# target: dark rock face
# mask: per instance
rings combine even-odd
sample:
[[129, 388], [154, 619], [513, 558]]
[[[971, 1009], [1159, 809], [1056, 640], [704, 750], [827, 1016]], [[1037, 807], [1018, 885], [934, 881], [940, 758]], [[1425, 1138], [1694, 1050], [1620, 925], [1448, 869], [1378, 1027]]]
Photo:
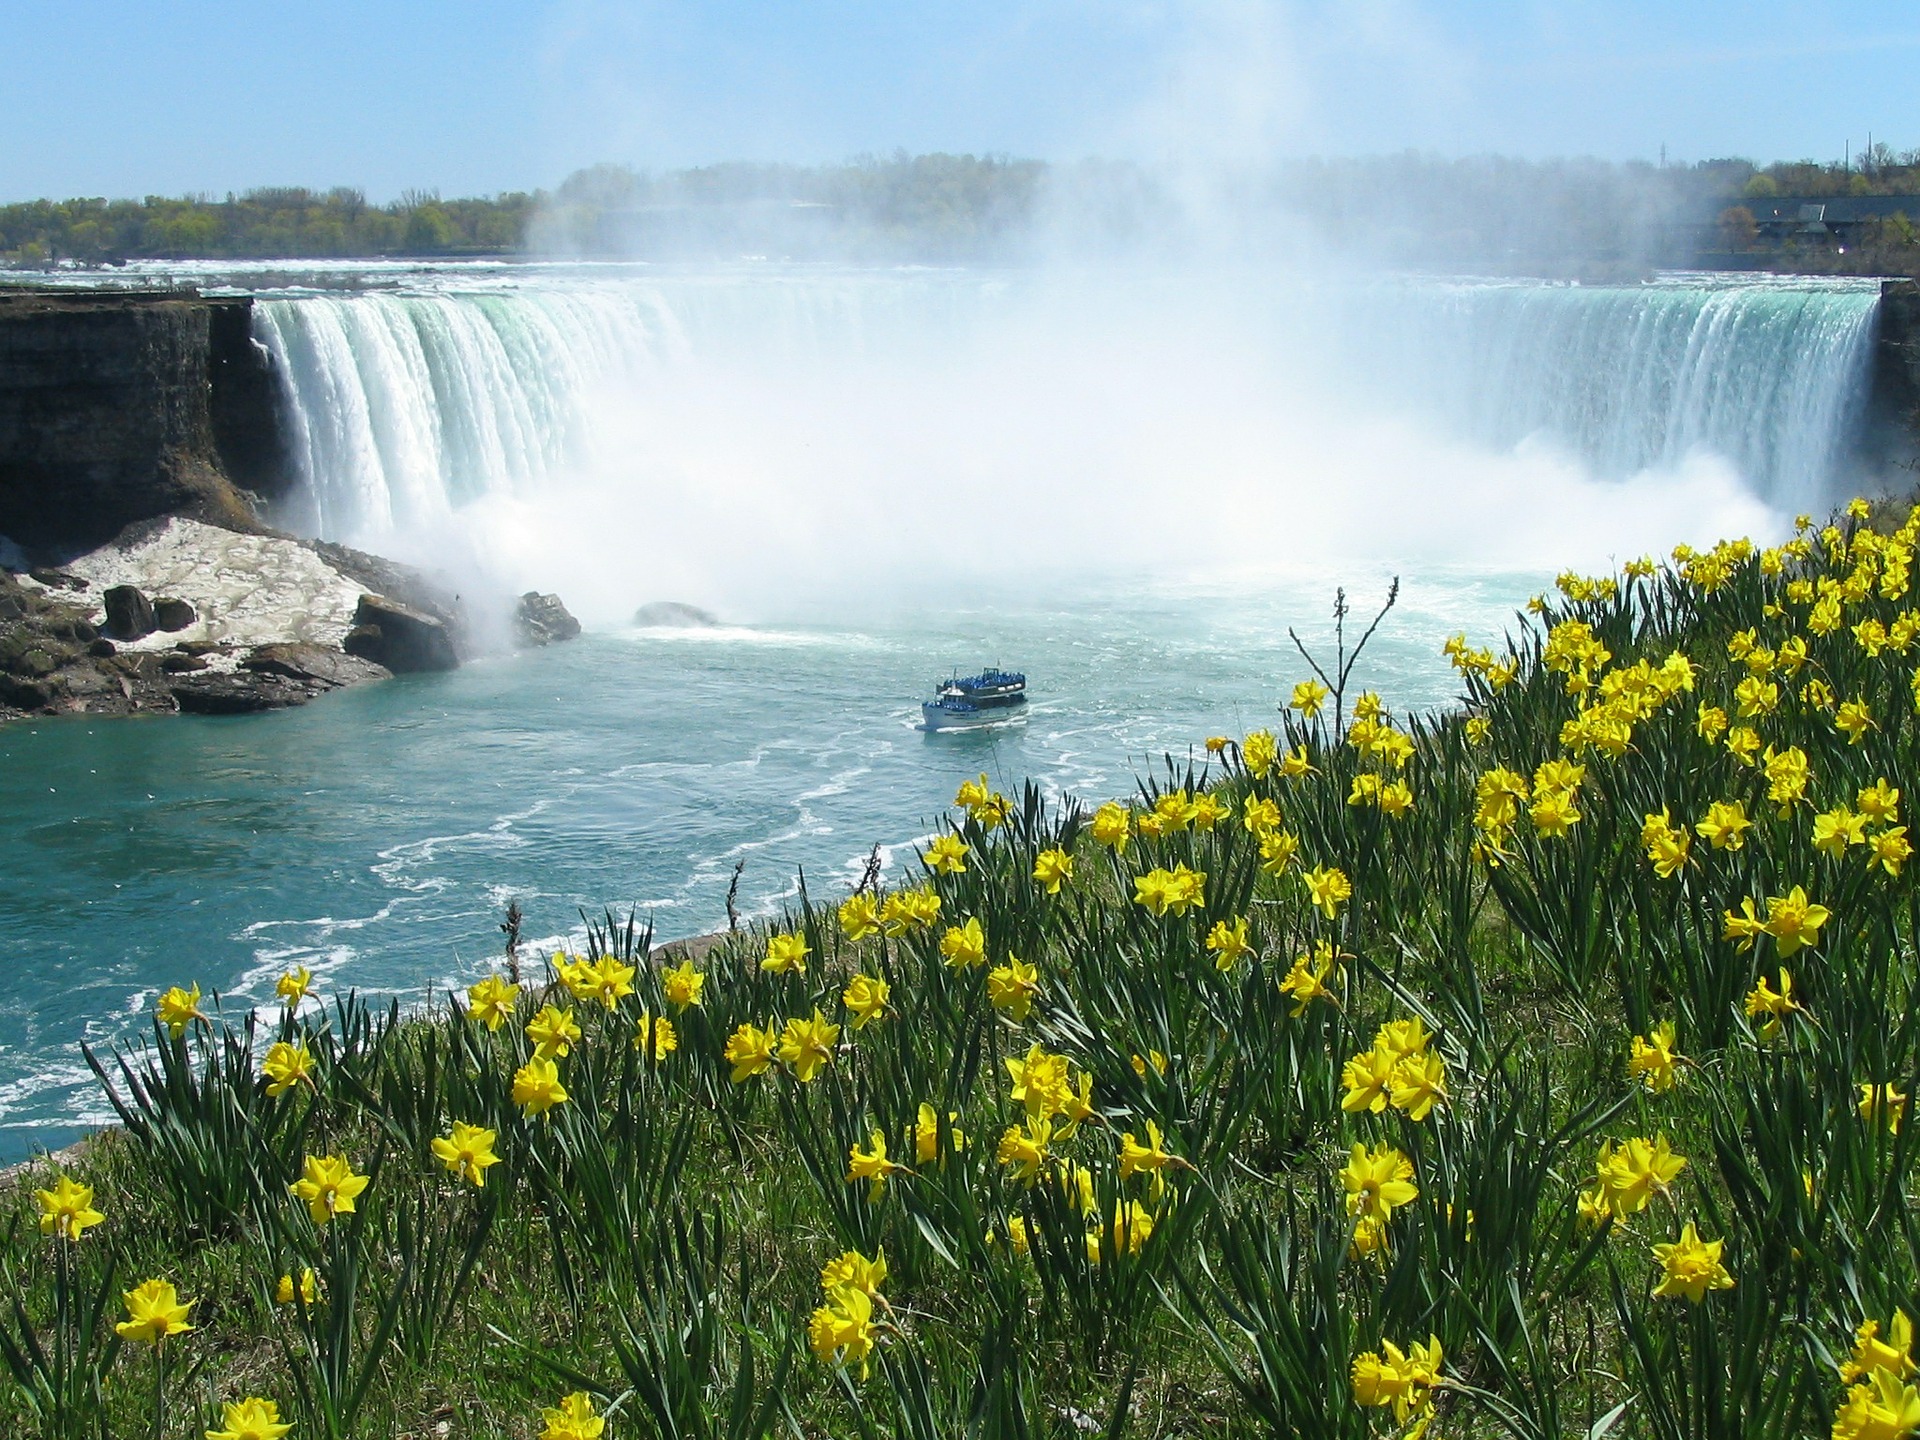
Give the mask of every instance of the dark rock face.
[[342, 687], [376, 679], [390, 678], [392, 672], [379, 664], [327, 647], [312, 644], [291, 643], [259, 646], [241, 661], [242, 668], [252, 672], [330, 688]]
[[581, 631], [580, 622], [566, 610], [558, 595], [529, 591], [520, 597], [516, 607], [514, 623], [516, 639], [523, 647], [540, 647], [577, 638]]
[[1910, 466], [1920, 448], [1920, 281], [1900, 280], [1883, 282], [1874, 368], [1866, 415], [1862, 448], [1868, 459], [1886, 465]]
[[653, 602], [642, 606], [636, 613], [633, 624], [640, 627], [673, 627], [678, 628], [715, 626], [719, 623], [717, 617], [698, 607], [678, 602]]
[[155, 615], [153, 605], [141, 591], [129, 584], [107, 588], [103, 596], [106, 615], [106, 630], [111, 637], [123, 641], [139, 640], [155, 630]]
[[169, 597], [160, 597], [153, 602], [152, 611], [155, 628], [165, 632], [176, 633], [194, 624], [198, 617], [194, 607], [187, 601]]
[[[238, 529], [257, 526], [251, 508], [223, 472], [215, 433], [212, 316], [217, 309], [239, 313], [222, 326], [248, 325], [249, 299], [209, 300], [192, 293], [0, 292], [0, 531], [33, 552], [73, 551], [104, 542], [133, 521], [179, 512]], [[258, 384], [251, 399], [228, 386], [227, 412], [257, 411], [257, 426], [278, 427], [277, 400], [263, 413]]]
[[379, 595], [362, 595], [355, 612], [355, 626], [342, 644], [346, 653], [378, 664], [397, 674], [453, 670], [461, 663], [449, 627], [438, 617]]
[[457, 658], [463, 660], [471, 658], [475, 652], [467, 617], [460, 597], [443, 578], [397, 562], [331, 542], [304, 541], [310, 549], [336, 571], [362, 586], [368, 593], [438, 619], [449, 634]]

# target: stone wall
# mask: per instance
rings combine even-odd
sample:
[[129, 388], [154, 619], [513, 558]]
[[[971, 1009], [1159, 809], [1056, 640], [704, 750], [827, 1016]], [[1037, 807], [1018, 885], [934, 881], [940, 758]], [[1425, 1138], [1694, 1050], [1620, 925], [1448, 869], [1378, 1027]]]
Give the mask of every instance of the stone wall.
[[285, 483], [276, 390], [265, 352], [250, 339], [250, 298], [202, 297], [192, 292], [0, 291], [0, 532], [33, 553], [56, 557], [100, 544], [134, 521], [180, 512], [239, 529], [256, 525], [252, 504], [239, 488], [274, 495]]

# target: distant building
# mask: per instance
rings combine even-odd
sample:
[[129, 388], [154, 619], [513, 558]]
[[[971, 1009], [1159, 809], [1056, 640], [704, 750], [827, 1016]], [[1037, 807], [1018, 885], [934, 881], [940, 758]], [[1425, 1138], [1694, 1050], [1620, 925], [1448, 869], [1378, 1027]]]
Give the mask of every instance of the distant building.
[[1857, 242], [1868, 223], [1886, 220], [1897, 213], [1912, 219], [1920, 218], [1920, 195], [1870, 196], [1745, 198], [1730, 203], [1743, 206], [1752, 213], [1761, 240], [1775, 245], [1795, 238], [1803, 243], [1827, 240], [1846, 246]]

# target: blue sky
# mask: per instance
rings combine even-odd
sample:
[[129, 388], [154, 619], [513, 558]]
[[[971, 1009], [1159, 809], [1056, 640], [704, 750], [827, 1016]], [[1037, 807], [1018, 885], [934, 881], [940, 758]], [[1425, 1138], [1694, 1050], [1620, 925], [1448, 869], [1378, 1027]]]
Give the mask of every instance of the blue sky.
[[1849, 4], [1531, 0], [1104, 0], [811, 0], [379, 0], [142, 0], [0, 0], [0, 198], [229, 191], [263, 184], [358, 185], [379, 201], [412, 187], [456, 195], [549, 185], [574, 168], [603, 160], [659, 169], [731, 158], [826, 161], [895, 149], [1240, 161], [1271, 155], [1398, 151], [1658, 157], [1834, 158], [1872, 134], [1901, 148], [1920, 145], [1909, 99], [1920, 52], [1920, 8], [1878, 0]]

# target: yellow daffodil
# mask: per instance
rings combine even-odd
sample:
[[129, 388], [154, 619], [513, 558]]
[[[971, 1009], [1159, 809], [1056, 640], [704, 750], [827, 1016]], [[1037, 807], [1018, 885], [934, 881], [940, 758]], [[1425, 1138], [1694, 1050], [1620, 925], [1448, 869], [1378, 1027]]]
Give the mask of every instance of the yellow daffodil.
[[1069, 853], [1057, 847], [1042, 849], [1036, 856], [1032, 873], [1034, 878], [1048, 894], [1058, 894], [1063, 884], [1071, 880], [1073, 873], [1073, 859]]
[[1766, 931], [1774, 937], [1779, 954], [1784, 958], [1805, 947], [1819, 944], [1819, 931], [1832, 915], [1826, 907], [1810, 902], [1802, 887], [1795, 885], [1786, 897], [1768, 897]]
[[262, 1062], [262, 1073], [266, 1081], [266, 1093], [272, 1097], [280, 1096], [302, 1081], [309, 1080], [315, 1065], [315, 1058], [304, 1042], [297, 1045], [281, 1041], [272, 1044]]
[[1911, 1321], [1903, 1310], [1895, 1310], [1886, 1339], [1881, 1339], [1879, 1321], [1870, 1318], [1862, 1322], [1855, 1332], [1855, 1346], [1849, 1358], [1841, 1365], [1840, 1376], [1843, 1382], [1850, 1383], [1878, 1371], [1903, 1381], [1917, 1371], [1911, 1355], [1913, 1336]]
[[164, 991], [156, 1005], [155, 1015], [158, 1021], [167, 1028], [172, 1037], [179, 1039], [189, 1024], [207, 1020], [198, 1007], [202, 997], [200, 988], [196, 982], [189, 991], [176, 986]]
[[1252, 953], [1253, 947], [1248, 937], [1248, 921], [1244, 916], [1231, 922], [1224, 920], [1216, 922], [1207, 936], [1206, 946], [1214, 955], [1216, 969], [1222, 972], [1230, 971], [1241, 958]]
[[1752, 826], [1740, 801], [1719, 801], [1711, 804], [1705, 817], [1695, 825], [1696, 832], [1716, 850], [1739, 851], [1744, 843], [1744, 832]]
[[1861, 1096], [1856, 1109], [1863, 1120], [1882, 1122], [1889, 1131], [1897, 1134], [1902, 1127], [1909, 1097], [1891, 1084], [1877, 1085], [1862, 1083], [1859, 1087]]
[[1655, 1195], [1667, 1192], [1687, 1162], [1685, 1158], [1672, 1152], [1665, 1136], [1661, 1134], [1650, 1140], [1640, 1137], [1630, 1138], [1617, 1149], [1609, 1142], [1602, 1143], [1596, 1162], [1596, 1184], [1610, 1214], [1623, 1219], [1644, 1209]]
[[309, 1155], [305, 1158], [303, 1177], [289, 1186], [290, 1193], [307, 1203], [313, 1223], [324, 1226], [338, 1215], [354, 1212], [356, 1199], [367, 1187], [371, 1177], [356, 1174], [345, 1155], [317, 1157]]
[[923, 858], [928, 869], [938, 874], [953, 875], [965, 872], [969, 847], [953, 834], [943, 834], [934, 839]]
[[1346, 1195], [1346, 1207], [1348, 1215], [1372, 1218], [1384, 1222], [1390, 1218], [1392, 1210], [1411, 1203], [1418, 1194], [1411, 1160], [1397, 1148], [1383, 1144], [1370, 1148], [1356, 1141], [1352, 1148], [1347, 1165], [1339, 1173]]
[[280, 1440], [292, 1430], [292, 1424], [280, 1422], [276, 1402], [255, 1396], [224, 1404], [222, 1428], [206, 1430], [206, 1440]]
[[1052, 1137], [1052, 1125], [1047, 1119], [1030, 1120], [1025, 1126], [1009, 1126], [1004, 1132], [996, 1150], [996, 1159], [1001, 1165], [1010, 1167], [1013, 1178], [1030, 1186], [1047, 1162], [1049, 1145]]
[[468, 1015], [491, 1031], [497, 1031], [508, 1020], [512, 1018], [520, 993], [519, 989], [504, 977], [488, 976], [468, 989]]
[[313, 981], [312, 971], [303, 966], [297, 966], [292, 970], [280, 976], [276, 984], [276, 996], [284, 1001], [289, 1010], [297, 1009], [307, 996]]
[[585, 1392], [574, 1392], [564, 1397], [559, 1407], [542, 1409], [541, 1416], [544, 1426], [537, 1440], [600, 1440], [606, 1429], [606, 1420], [596, 1413], [590, 1396]]
[[1628, 1075], [1640, 1077], [1649, 1092], [1658, 1094], [1673, 1090], [1680, 1077], [1678, 1065], [1681, 1058], [1675, 1051], [1675, 1027], [1672, 1021], [1664, 1021], [1654, 1025], [1650, 1036], [1632, 1036], [1627, 1067]]
[[104, 1222], [104, 1214], [93, 1208], [94, 1192], [93, 1187], [81, 1185], [63, 1174], [58, 1176], [53, 1189], [35, 1192], [40, 1210], [39, 1225], [42, 1236], [51, 1236], [64, 1241], [78, 1241], [87, 1229]]
[[1279, 988], [1295, 999], [1289, 1015], [1299, 1019], [1315, 999], [1337, 1004], [1334, 988], [1343, 983], [1344, 971], [1338, 962], [1340, 957], [1330, 942], [1319, 941], [1311, 953], [1302, 953], [1295, 958]]
[[890, 985], [886, 980], [863, 973], [856, 973], [849, 980], [841, 995], [843, 1003], [852, 1016], [851, 1029], [859, 1031], [885, 1011], [890, 993]]
[[948, 966], [957, 970], [965, 970], [984, 964], [986, 956], [986, 937], [979, 919], [970, 917], [961, 925], [951, 926], [940, 936], [939, 949]]
[[842, 931], [850, 941], [858, 942], [870, 937], [880, 930], [879, 916], [880, 906], [876, 896], [861, 891], [849, 897], [838, 906], [837, 917]]
[[571, 1007], [563, 1010], [549, 1004], [544, 1006], [527, 1025], [525, 1033], [534, 1046], [536, 1056], [545, 1059], [564, 1058], [570, 1054], [572, 1045], [582, 1040], [582, 1031], [575, 1021]]
[[1874, 1370], [1864, 1382], [1851, 1386], [1834, 1418], [1830, 1433], [1833, 1440], [1907, 1440], [1920, 1431], [1920, 1390], [1883, 1370]]
[[768, 1070], [774, 1062], [777, 1039], [772, 1028], [762, 1029], [744, 1021], [737, 1027], [724, 1046], [723, 1055], [732, 1067], [731, 1082], [738, 1085]]
[[1703, 1241], [1690, 1221], [1685, 1224], [1677, 1242], [1653, 1245], [1653, 1253], [1662, 1270], [1662, 1277], [1652, 1292], [1658, 1298], [1681, 1298], [1696, 1304], [1703, 1300], [1707, 1291], [1734, 1288], [1735, 1281], [1721, 1263], [1722, 1240]]
[[702, 993], [706, 977], [703, 973], [695, 969], [691, 960], [685, 960], [679, 965], [662, 972], [660, 980], [663, 995], [669, 1004], [682, 1011], [702, 1005]]
[[483, 1187], [485, 1170], [500, 1161], [493, 1149], [497, 1134], [492, 1130], [462, 1122], [455, 1122], [449, 1137], [435, 1139], [431, 1146], [433, 1152], [447, 1170], [458, 1179], [469, 1181], [477, 1188]]
[[[914, 1133], [916, 1162], [923, 1165], [934, 1163], [939, 1157], [938, 1139], [941, 1127], [939, 1116], [932, 1105], [922, 1101], [917, 1109]], [[946, 1118], [946, 1130], [950, 1149], [956, 1152], [965, 1147], [966, 1137], [957, 1125], [958, 1112], [950, 1111]]]
[[115, 1331], [122, 1339], [159, 1346], [168, 1338], [194, 1329], [187, 1319], [194, 1301], [180, 1301], [173, 1284], [154, 1277], [123, 1293], [123, 1302], [129, 1319], [115, 1323]]
[[810, 947], [804, 935], [794, 932], [773, 934], [768, 938], [767, 949], [761, 968], [770, 974], [805, 974]]
[[1771, 1040], [1779, 1036], [1785, 1017], [1803, 1008], [1792, 1000], [1792, 978], [1783, 967], [1777, 972], [1780, 983], [1777, 992], [1769, 983], [1767, 977], [1761, 976], [1744, 1000], [1745, 1013], [1751, 1018], [1760, 1021], [1755, 1031], [1761, 1040]]
[[568, 1099], [568, 1093], [560, 1080], [556, 1062], [537, 1053], [515, 1072], [512, 1085], [512, 1099], [529, 1117], [542, 1115]]
[[779, 1059], [801, 1083], [810, 1083], [831, 1059], [833, 1049], [839, 1038], [839, 1027], [826, 1022], [816, 1006], [808, 1019], [788, 1019], [782, 1030], [776, 1053]]
[[889, 1178], [896, 1173], [911, 1173], [907, 1167], [889, 1159], [885, 1135], [877, 1130], [872, 1130], [865, 1150], [856, 1144], [849, 1148], [849, 1166], [846, 1176], [847, 1183], [852, 1184], [864, 1180], [869, 1182], [868, 1198], [870, 1203], [877, 1203], [881, 1197]]
[[1117, 854], [1124, 854], [1132, 831], [1132, 819], [1127, 808], [1115, 802], [1106, 802], [1096, 811], [1089, 825], [1089, 832], [1096, 843], [1113, 850]]
[[1290, 700], [1290, 707], [1300, 712], [1304, 718], [1311, 719], [1317, 716], [1330, 692], [1326, 686], [1315, 680], [1299, 681], [1293, 688]]
[[1351, 898], [1352, 888], [1347, 876], [1338, 868], [1317, 866], [1304, 874], [1310, 902], [1328, 920], [1335, 918], [1341, 905]]
[[1008, 964], [990, 970], [987, 981], [987, 992], [990, 1003], [1017, 1024], [1024, 1024], [1030, 1012], [1038, 988], [1036, 967], [1010, 955]]
[[[314, 1270], [310, 1267], [303, 1269], [298, 1290], [299, 1300], [309, 1308], [316, 1303], [318, 1294], [318, 1280]], [[281, 1305], [294, 1305], [296, 1292], [295, 1283], [291, 1274], [283, 1274], [277, 1283], [274, 1302]]]

